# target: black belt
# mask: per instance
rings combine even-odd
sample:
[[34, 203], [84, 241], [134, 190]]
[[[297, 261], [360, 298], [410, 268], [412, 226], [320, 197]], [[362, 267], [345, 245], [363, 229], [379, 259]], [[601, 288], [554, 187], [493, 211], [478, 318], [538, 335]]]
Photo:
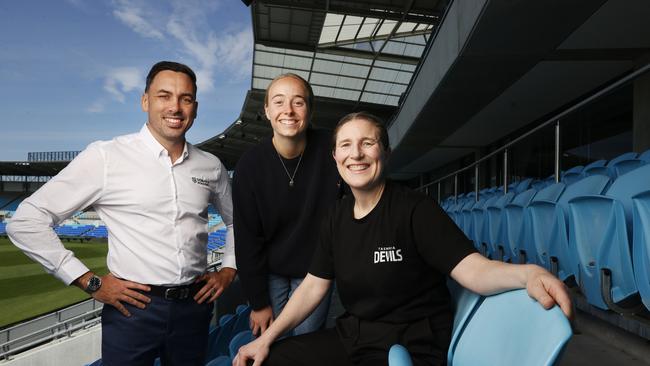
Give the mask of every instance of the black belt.
[[168, 300], [184, 300], [189, 298], [193, 298], [196, 293], [204, 286], [205, 282], [199, 282], [186, 285], [178, 286], [165, 286], [147, 285], [151, 288], [149, 292], [144, 292], [145, 295], [149, 294], [150, 295], [162, 297]]

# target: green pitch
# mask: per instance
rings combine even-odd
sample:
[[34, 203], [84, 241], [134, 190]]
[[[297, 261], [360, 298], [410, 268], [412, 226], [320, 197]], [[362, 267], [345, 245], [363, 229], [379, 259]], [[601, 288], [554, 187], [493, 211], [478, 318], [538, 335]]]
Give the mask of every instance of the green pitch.
[[[6, 238], [0, 238], [0, 328], [59, 309], [90, 297], [74, 286], [67, 286], [52, 276], [46, 273], [42, 267], [27, 257]], [[101, 274], [107, 273], [106, 262], [107, 245], [106, 240], [81, 243], [77, 242], [63, 243], [67, 248], [73, 251], [80, 260], [95, 272]]]

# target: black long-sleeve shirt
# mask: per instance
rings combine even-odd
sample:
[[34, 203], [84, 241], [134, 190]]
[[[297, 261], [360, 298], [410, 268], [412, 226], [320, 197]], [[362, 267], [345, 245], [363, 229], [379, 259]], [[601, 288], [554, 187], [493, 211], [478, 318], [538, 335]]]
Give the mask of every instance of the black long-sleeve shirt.
[[[309, 129], [307, 133], [307, 144], [295, 175], [293, 188], [289, 186], [289, 178], [270, 139], [266, 139], [242, 155], [235, 169], [233, 181], [233, 196], [236, 257], [239, 277], [245, 294], [254, 309], [261, 309], [269, 304], [268, 273], [298, 278], [306, 275], [317, 241], [321, 219], [339, 195], [339, 177], [331, 152], [331, 136], [328, 132]], [[294, 159], [283, 159], [286, 168], [291, 175], [299, 162], [298, 157]]]

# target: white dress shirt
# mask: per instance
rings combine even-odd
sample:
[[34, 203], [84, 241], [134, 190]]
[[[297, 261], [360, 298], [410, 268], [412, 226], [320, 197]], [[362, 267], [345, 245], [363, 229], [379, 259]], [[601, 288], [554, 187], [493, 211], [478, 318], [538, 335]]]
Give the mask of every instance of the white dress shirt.
[[213, 203], [227, 227], [225, 251], [223, 266], [235, 268], [231, 189], [227, 171], [218, 158], [187, 143], [180, 158], [172, 164], [166, 149], [156, 141], [145, 124], [139, 133], [116, 137], [110, 141], [93, 142], [65, 168], [21, 204], [7, 226], [7, 232], [12, 241], [32, 259], [41, 263], [47, 271], [68, 285], [89, 269], [63, 246], [52, 228], [81, 209], [92, 206], [107, 226], [109, 251], [107, 258], [108, 270], [117, 277], [145, 284], [160, 285], [189, 284], [207, 268], [208, 202]]

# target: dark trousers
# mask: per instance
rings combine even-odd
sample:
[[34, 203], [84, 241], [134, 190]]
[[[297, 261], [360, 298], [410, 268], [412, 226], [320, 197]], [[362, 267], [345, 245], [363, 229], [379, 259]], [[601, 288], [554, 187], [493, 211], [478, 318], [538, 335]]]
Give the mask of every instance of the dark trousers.
[[139, 309], [128, 304], [124, 303], [131, 315], [128, 319], [112, 306], [105, 305], [102, 312], [102, 364], [108, 366], [151, 366], [156, 358], [160, 357], [162, 365], [184, 366], [189, 365], [205, 365], [208, 329], [213, 305], [206, 303], [199, 305], [191, 298], [183, 300], [167, 300], [158, 296], [150, 296], [152, 301], [145, 309]]
[[438, 328], [427, 318], [407, 324], [393, 324], [364, 321], [350, 315], [345, 315], [338, 319], [336, 328], [328, 329], [281, 340], [272, 345], [268, 359], [264, 362], [264, 366], [284, 366], [319, 365], [328, 366], [332, 365], [349, 366], [360, 365], [364, 366], [388, 364], [388, 351], [393, 344], [399, 343], [407, 348], [415, 366], [446, 365], [446, 355], [451, 333], [450, 327], [446, 326]]

